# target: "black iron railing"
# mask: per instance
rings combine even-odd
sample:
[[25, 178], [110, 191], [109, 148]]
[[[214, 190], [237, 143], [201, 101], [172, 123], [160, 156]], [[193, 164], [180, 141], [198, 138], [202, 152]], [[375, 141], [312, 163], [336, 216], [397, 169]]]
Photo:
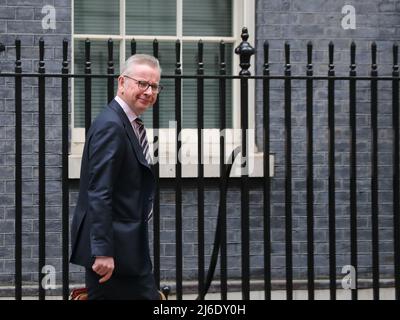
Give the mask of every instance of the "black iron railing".
[[[340, 80], [348, 81], [349, 86], [350, 168], [350, 245], [351, 264], [356, 270], [358, 265], [357, 228], [357, 137], [356, 132], [357, 82], [369, 80], [371, 93], [371, 187], [372, 277], [373, 299], [380, 299], [379, 243], [378, 106], [378, 81], [384, 81], [392, 84], [393, 220], [394, 283], [396, 299], [400, 299], [399, 150], [399, 84], [398, 45], [393, 44], [393, 72], [391, 76], [379, 77], [376, 59], [377, 48], [374, 42], [371, 47], [371, 65], [370, 76], [357, 76], [356, 45], [352, 42], [350, 50], [350, 70], [348, 76], [336, 76], [334, 60], [334, 43], [329, 44], [329, 68], [327, 76], [315, 76], [312, 61], [313, 47], [311, 42], [307, 44], [307, 56], [306, 75], [292, 75], [289, 43], [285, 43], [284, 50], [285, 58], [284, 75], [270, 75], [269, 45], [266, 41], [263, 48], [264, 54], [263, 75], [252, 76], [249, 71], [251, 57], [255, 52], [247, 41], [248, 33], [244, 27], [242, 35], [242, 43], [234, 50], [240, 57], [240, 75], [226, 75], [225, 42], [220, 43], [219, 75], [204, 75], [203, 42], [198, 42], [198, 60], [197, 73], [193, 75], [182, 75], [180, 41], [176, 42], [176, 60], [174, 75], [162, 75], [166, 79], [173, 79], [175, 87], [176, 155], [180, 152], [182, 144], [178, 134], [182, 131], [182, 79], [195, 79], [197, 83], [197, 130], [200, 141], [204, 127], [204, 82], [208, 79], [217, 79], [219, 83], [219, 128], [222, 132], [226, 127], [226, 82], [232, 80], [240, 80], [240, 115], [242, 170], [240, 179], [241, 205], [241, 289], [243, 299], [250, 299], [250, 220], [249, 195], [248, 148], [247, 131], [249, 127], [249, 79], [262, 80], [263, 139], [262, 146], [264, 151], [263, 162], [264, 175], [262, 179], [263, 199], [263, 247], [264, 259], [263, 286], [265, 299], [271, 299], [272, 286], [271, 233], [271, 209], [270, 146], [270, 103], [271, 81], [283, 81], [284, 103], [284, 160], [285, 225], [286, 299], [293, 299], [293, 221], [292, 130], [292, 80], [305, 81], [306, 129], [306, 181], [307, 281], [308, 299], [315, 299], [315, 277], [314, 230], [314, 178], [313, 145], [315, 141], [313, 127], [314, 84], [317, 80], [327, 82], [328, 148], [327, 154], [328, 166], [328, 210], [329, 286], [331, 299], [336, 299], [337, 284], [336, 241], [335, 152], [335, 83]], [[85, 94], [85, 133], [89, 129], [91, 122], [92, 78], [107, 78], [107, 96], [109, 102], [114, 96], [115, 73], [112, 40], [108, 40], [108, 66], [106, 75], [91, 74], [90, 40], [85, 41], [85, 65], [84, 74], [73, 74], [69, 72], [68, 53], [68, 41], [63, 41], [63, 59], [61, 73], [46, 73], [44, 58], [44, 40], [39, 40], [39, 73], [23, 73], [21, 66], [21, 42], [17, 39], [15, 43], [16, 56], [14, 73], [0, 73], [0, 77], [9, 77], [15, 80], [15, 299], [22, 299], [22, 121], [22, 79], [26, 77], [38, 78], [39, 147], [38, 151], [39, 171], [38, 175], [39, 187], [39, 257], [38, 261], [39, 299], [45, 299], [45, 291], [41, 284], [46, 257], [46, 209], [45, 114], [46, 78], [61, 78], [62, 122], [62, 264], [63, 299], [68, 299], [69, 291], [69, 216], [68, 144], [69, 116], [68, 106], [69, 78], [84, 78]], [[204, 207], [206, 185], [204, 172], [202, 143], [198, 143], [197, 210], [198, 274], [198, 295], [204, 299], [205, 278]], [[175, 168], [174, 186], [175, 190], [176, 295], [178, 300], [183, 298], [183, 251], [182, 194], [183, 190], [182, 165], [178, 159]], [[218, 236], [220, 245], [220, 285], [221, 299], [227, 299], [228, 295], [227, 210], [227, 196], [220, 195], [220, 227]], [[160, 255], [160, 187], [156, 188], [154, 209], [154, 267], [156, 280], [159, 285], [161, 264]], [[153, 110], [154, 145], [159, 141], [158, 131], [160, 124], [159, 100]], [[226, 172], [227, 166], [224, 160], [226, 149], [224, 136], [220, 134], [220, 173]], [[156, 161], [153, 171], [160, 182], [160, 164]], [[156, 39], [153, 43], [153, 55], [159, 57], [158, 43]], [[131, 42], [131, 54], [136, 53], [136, 41]], [[352, 289], [352, 299], [358, 299], [358, 289]], [[221, 178], [220, 191], [225, 182]], [[357, 285], [357, 275], [352, 281]], [[153, 157], [158, 158], [157, 148]]]

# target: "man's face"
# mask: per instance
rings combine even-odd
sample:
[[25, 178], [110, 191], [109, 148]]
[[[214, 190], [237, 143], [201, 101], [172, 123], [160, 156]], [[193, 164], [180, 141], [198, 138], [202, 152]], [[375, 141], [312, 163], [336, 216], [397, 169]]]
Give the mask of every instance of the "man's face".
[[127, 74], [127, 76], [120, 76], [118, 80], [119, 82], [119, 90], [123, 98], [135, 113], [136, 115], [140, 115], [156, 102], [158, 93], [156, 91], [155, 93], [150, 85], [146, 90], [140, 88], [139, 82], [147, 82], [151, 85], [155, 84], [159, 84], [160, 79], [160, 75], [158, 69], [153, 68], [147, 65], [136, 65], [133, 72]]

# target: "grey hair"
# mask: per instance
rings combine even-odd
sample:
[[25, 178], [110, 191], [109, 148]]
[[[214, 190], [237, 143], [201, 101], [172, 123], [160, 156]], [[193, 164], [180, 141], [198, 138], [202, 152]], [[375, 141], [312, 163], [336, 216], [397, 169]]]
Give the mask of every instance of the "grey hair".
[[133, 68], [137, 65], [144, 64], [154, 68], [158, 69], [160, 74], [161, 74], [161, 68], [158, 59], [153, 56], [146, 54], [135, 54], [128, 58], [122, 66], [121, 69], [121, 75], [127, 75], [135, 69]]

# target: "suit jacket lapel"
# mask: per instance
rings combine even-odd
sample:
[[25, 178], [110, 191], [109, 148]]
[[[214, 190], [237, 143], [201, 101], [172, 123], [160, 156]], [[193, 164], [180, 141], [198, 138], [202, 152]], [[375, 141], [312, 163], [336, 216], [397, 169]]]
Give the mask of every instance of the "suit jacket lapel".
[[123, 110], [115, 99], [114, 99], [110, 102], [109, 107], [112, 109], [119, 115], [123, 123], [124, 127], [127, 132], [132, 147], [137, 156], [138, 159], [141, 164], [145, 166], [151, 170], [151, 169], [147, 161], [144, 156], [142, 148], [140, 145], [135, 133], [134, 132], [131, 123], [130, 123], [128, 118]]

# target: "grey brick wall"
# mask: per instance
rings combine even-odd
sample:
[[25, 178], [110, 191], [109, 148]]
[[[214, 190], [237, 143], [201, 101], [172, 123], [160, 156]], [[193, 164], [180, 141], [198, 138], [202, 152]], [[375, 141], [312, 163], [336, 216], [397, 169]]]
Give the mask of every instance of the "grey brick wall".
[[[283, 74], [284, 59], [283, 52], [284, 41], [290, 41], [292, 52], [292, 68], [294, 74], [305, 74], [306, 42], [312, 39], [314, 46], [314, 74], [327, 75], [327, 48], [330, 40], [335, 43], [335, 67], [337, 74], [347, 75], [349, 68], [349, 46], [353, 39], [357, 45], [357, 73], [366, 76], [370, 68], [369, 49], [372, 41], [376, 41], [378, 48], [379, 75], [389, 75], [391, 71], [391, 43], [400, 37], [400, 5], [398, 1], [378, 0], [353, 0], [357, 18], [355, 30], [343, 30], [341, 25], [343, 1], [323, 0], [310, 1], [296, 0], [257, 0], [256, 5], [256, 55], [253, 62], [256, 66], [256, 74], [262, 74], [262, 50], [264, 39], [270, 42], [270, 74]], [[22, 41], [22, 67], [24, 72], [36, 71], [38, 66], [38, 41], [41, 36], [46, 42], [45, 59], [47, 72], [59, 72], [61, 65], [61, 45], [64, 37], [70, 40], [71, 5], [69, 0], [0, 0], [0, 41], [6, 45], [6, 51], [0, 54], [0, 72], [13, 71], [15, 56], [14, 42], [17, 35]], [[38, 244], [38, 149], [37, 80], [23, 79], [23, 279], [25, 285], [37, 280]], [[0, 77], [0, 284], [12, 284], [14, 271], [14, 96], [13, 79]], [[47, 175], [46, 215], [47, 263], [55, 265], [57, 271], [61, 270], [60, 200], [61, 180], [61, 120], [60, 81], [52, 79], [46, 82], [46, 149]], [[293, 126], [293, 246], [295, 279], [305, 279], [307, 272], [305, 154], [305, 84], [300, 81], [293, 81], [292, 122]], [[328, 240], [327, 121], [326, 82], [315, 81], [314, 131], [315, 221], [315, 250], [316, 276], [324, 279], [328, 274]], [[276, 156], [275, 176], [272, 181], [271, 225], [272, 245], [272, 279], [285, 279], [284, 131], [283, 94], [282, 81], [273, 81], [271, 85], [271, 150]], [[336, 201], [337, 273], [339, 279], [341, 267], [350, 263], [349, 170], [348, 84], [343, 80], [337, 83], [335, 112], [336, 128]], [[371, 272], [370, 161], [370, 128], [369, 85], [365, 82], [359, 84], [357, 90], [358, 204], [359, 268], [360, 276], [369, 277]], [[391, 86], [382, 82], [379, 89], [380, 208], [381, 272], [385, 277], [393, 277], [391, 179]], [[161, 276], [163, 281], [175, 279], [175, 190], [163, 180], [161, 187]], [[184, 279], [195, 279], [197, 275], [197, 186], [188, 180], [184, 185], [183, 201]], [[263, 232], [262, 189], [251, 186], [250, 209], [251, 239], [250, 250], [252, 279], [261, 276], [263, 271]], [[230, 278], [240, 277], [240, 191], [235, 187], [228, 192], [228, 274]], [[219, 191], [213, 182], [207, 188], [205, 200], [205, 212], [207, 267], [212, 247], [218, 207]], [[53, 4], [57, 11], [57, 30], [41, 30], [41, 7]], [[262, 147], [262, 99], [261, 82], [256, 82], [256, 116], [257, 144]], [[72, 214], [77, 199], [78, 181], [71, 181], [70, 205]], [[78, 283], [83, 281], [81, 269], [71, 265], [71, 283]], [[61, 282], [61, 275], [58, 271], [57, 282]]]
[[[268, 40], [270, 48], [270, 69], [272, 75], [284, 75], [284, 42], [290, 42], [292, 74], [306, 75], [307, 54], [306, 47], [308, 40], [313, 42], [313, 66], [315, 75], [328, 75], [328, 45], [331, 40], [335, 46], [334, 62], [337, 75], [349, 75], [350, 45], [354, 40], [357, 47], [356, 55], [357, 75], [368, 75], [371, 69], [370, 45], [375, 41], [378, 48], [378, 75], [392, 75], [392, 45], [400, 36], [400, 1], [383, 0], [373, 1], [366, 0], [342, 1], [319, 0], [313, 1], [291, 0], [258, 0], [256, 4], [256, 74], [262, 74], [264, 40]], [[328, 275], [328, 153], [327, 81], [315, 81], [314, 86], [314, 171], [316, 276]], [[359, 277], [369, 277], [372, 271], [371, 242], [371, 203], [370, 180], [371, 174], [370, 83], [365, 81], [357, 84], [357, 183], [359, 270]], [[306, 97], [304, 81], [293, 81], [292, 103], [293, 183], [293, 232], [295, 277], [304, 276], [306, 271], [306, 123]], [[349, 158], [350, 143], [349, 118], [349, 97], [348, 82], [339, 80], [336, 84], [335, 98], [336, 170], [336, 218], [337, 272], [339, 279], [342, 265], [350, 264]], [[391, 83], [379, 82], [379, 203], [380, 269], [385, 277], [393, 277], [392, 217], [391, 166], [392, 147], [391, 142]], [[284, 214], [283, 205], [285, 168], [284, 139], [284, 94], [283, 81], [271, 81], [271, 152], [276, 153], [276, 174], [272, 182], [272, 219], [282, 223], [272, 225], [273, 248], [280, 247], [273, 254], [284, 268], [285, 262], [283, 254], [284, 242]], [[263, 140], [262, 83], [257, 82], [256, 110], [257, 144], [262, 149]], [[356, 29], [343, 29], [341, 23], [343, 16], [342, 7], [347, 4], [354, 6], [356, 15]]]
[[[21, 39], [21, 51], [22, 69], [24, 73], [37, 72], [39, 56], [39, 39], [43, 37], [45, 44], [45, 58], [46, 72], [60, 72], [62, 59], [62, 42], [64, 38], [71, 40], [71, 4], [69, 0], [36, 0], [32, 1], [20, 0], [0, 1], [0, 40], [6, 47], [6, 51], [0, 54], [0, 72], [14, 72], [15, 54], [15, 38]], [[22, 229], [23, 253], [23, 284], [28, 284], [37, 279], [38, 261], [38, 100], [38, 90], [37, 79], [24, 78], [22, 82], [22, 124], [23, 146], [22, 162], [23, 222]], [[0, 82], [0, 151], [1, 155], [0, 168], [0, 284], [12, 284], [14, 280], [14, 232], [15, 198], [14, 165], [15, 157], [14, 134], [15, 130], [14, 79], [1, 77]], [[61, 195], [60, 167], [61, 159], [61, 95], [59, 79], [47, 79], [46, 84], [46, 167], [46, 250], [47, 254], [46, 263], [54, 266], [57, 271], [61, 271], [61, 209], [60, 205]], [[44, 16], [41, 9], [46, 5], [54, 6], [56, 10], [56, 29], [42, 29], [42, 20]]]

